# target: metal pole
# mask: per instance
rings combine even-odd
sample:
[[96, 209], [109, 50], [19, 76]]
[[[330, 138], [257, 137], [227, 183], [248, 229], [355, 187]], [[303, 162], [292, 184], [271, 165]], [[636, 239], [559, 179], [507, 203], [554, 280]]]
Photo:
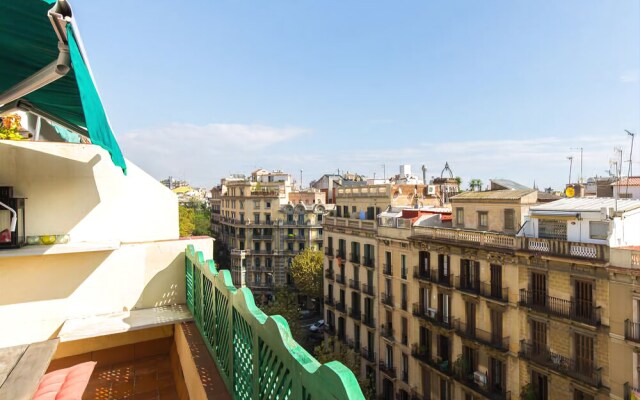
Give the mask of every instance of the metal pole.
[[627, 134], [631, 136], [631, 146], [629, 160], [628, 174], [627, 178], [626, 191], [626, 196], [628, 196], [629, 181], [632, 175], [632, 161], [633, 147], [635, 134], [628, 131], [629, 130], [624, 130], [628, 133]]
[[303, 174], [303, 170], [301, 168], [300, 170], [300, 190], [301, 190], [303, 185], [302, 184], [303, 175], [301, 174]]
[[570, 162], [569, 177], [569, 179], [568, 183], [571, 184], [572, 167], [572, 164], [573, 156], [568, 156], [567, 158]]

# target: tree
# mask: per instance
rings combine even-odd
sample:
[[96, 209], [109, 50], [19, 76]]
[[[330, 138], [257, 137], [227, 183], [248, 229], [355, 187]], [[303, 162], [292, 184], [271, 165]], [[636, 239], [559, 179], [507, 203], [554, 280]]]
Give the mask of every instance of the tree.
[[291, 275], [297, 288], [304, 294], [314, 298], [320, 298], [322, 295], [322, 285], [323, 279], [322, 275], [324, 254], [320, 251], [307, 248], [293, 259], [291, 265]]
[[478, 179], [471, 179], [470, 183], [469, 184], [469, 190], [474, 191], [478, 191], [482, 190], [482, 186], [483, 184], [482, 180]]
[[375, 375], [371, 373], [362, 380], [361, 373], [361, 354], [356, 350], [335, 340], [333, 336], [330, 336], [313, 350], [317, 360], [323, 364], [332, 361], [339, 361], [353, 372], [358, 381], [365, 398], [372, 400], [376, 398]]
[[211, 236], [211, 231], [210, 212], [204, 207], [198, 207], [194, 213], [194, 229], [193, 234], [197, 236]]
[[180, 205], [179, 208], [179, 231], [180, 237], [184, 237], [191, 236], [195, 228], [194, 220], [195, 216], [194, 210]]
[[300, 325], [298, 307], [297, 294], [283, 286], [277, 286], [274, 291], [274, 298], [270, 303], [260, 308], [268, 315], [279, 315], [286, 319], [289, 325], [292, 335], [296, 341], [301, 342], [301, 339], [303, 339], [302, 332]]

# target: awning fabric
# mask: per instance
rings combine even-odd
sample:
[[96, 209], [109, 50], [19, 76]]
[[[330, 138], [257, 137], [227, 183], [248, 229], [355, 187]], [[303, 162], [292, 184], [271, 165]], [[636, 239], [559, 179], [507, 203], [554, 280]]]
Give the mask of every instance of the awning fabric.
[[[47, 15], [56, 0], [10, 0], [0, 2], [0, 63], [2, 70], [0, 77], [0, 94], [30, 76], [58, 58], [58, 38]], [[74, 125], [86, 128], [93, 143], [102, 147], [110, 153], [113, 163], [122, 168], [126, 174], [126, 166], [123, 156], [110, 127], [96, 88], [88, 69], [87, 64], [77, 44], [77, 32], [73, 32], [71, 24], [67, 24], [69, 44], [72, 68], [67, 75], [23, 97], [36, 107]]]
[[552, 211], [536, 210], [531, 212], [531, 217], [539, 219], [567, 220], [571, 220], [576, 219], [580, 217], [580, 213], [576, 212]]

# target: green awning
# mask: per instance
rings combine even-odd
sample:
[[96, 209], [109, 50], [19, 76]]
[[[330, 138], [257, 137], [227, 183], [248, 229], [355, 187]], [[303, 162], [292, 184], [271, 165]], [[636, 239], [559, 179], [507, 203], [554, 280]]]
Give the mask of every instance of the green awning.
[[[0, 75], [0, 95], [17, 84], [24, 81], [57, 59], [59, 54], [59, 39], [48, 16], [48, 12], [56, 2], [52, 0], [3, 0], [0, 4], [0, 64], [2, 68]], [[91, 142], [102, 147], [110, 153], [113, 163], [126, 171], [125, 161], [111, 129], [85, 59], [76, 41], [78, 32], [74, 32], [72, 24], [68, 23], [66, 29], [72, 68], [65, 76], [21, 97], [35, 107], [63, 121], [87, 130]]]

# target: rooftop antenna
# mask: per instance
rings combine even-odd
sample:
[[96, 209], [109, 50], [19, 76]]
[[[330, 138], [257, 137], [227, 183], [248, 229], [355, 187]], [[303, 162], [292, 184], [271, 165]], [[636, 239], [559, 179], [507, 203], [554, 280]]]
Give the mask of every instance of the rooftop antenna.
[[572, 168], [572, 166], [573, 156], [568, 156], [567, 158], [570, 162], [569, 175], [569, 179], [568, 183], [571, 184]]
[[423, 164], [421, 168], [422, 168], [423, 178], [423, 184], [427, 185], [426, 176], [427, 169], [426, 165]]
[[385, 164], [380, 165], [382, 166], [383, 170], [383, 176], [386, 183], [386, 168]]
[[631, 145], [629, 158], [628, 162], [629, 164], [628, 169], [628, 173], [626, 185], [626, 196], [628, 196], [629, 181], [632, 175], [632, 160], [633, 148], [635, 133], [633, 133], [627, 130], [624, 131], [627, 133], [630, 137], [631, 135]]
[[571, 148], [571, 150], [580, 150], [580, 176], [579, 183], [583, 183], [583, 147], [579, 147], [575, 148]]
[[623, 151], [621, 147], [615, 147], [614, 150], [614, 152], [618, 154], [619, 160], [619, 162], [616, 162], [616, 167], [615, 176], [618, 177], [619, 180], [621, 176], [622, 161], [622, 157]]

